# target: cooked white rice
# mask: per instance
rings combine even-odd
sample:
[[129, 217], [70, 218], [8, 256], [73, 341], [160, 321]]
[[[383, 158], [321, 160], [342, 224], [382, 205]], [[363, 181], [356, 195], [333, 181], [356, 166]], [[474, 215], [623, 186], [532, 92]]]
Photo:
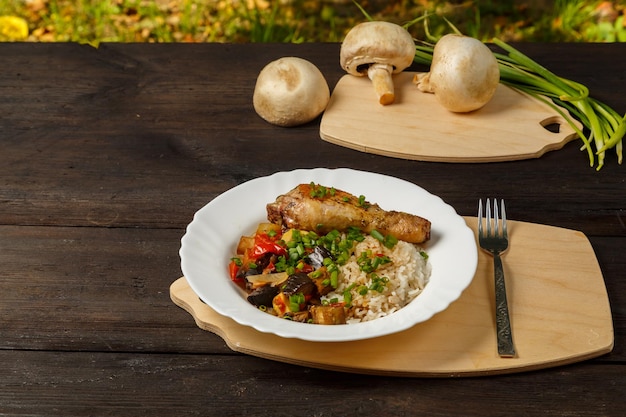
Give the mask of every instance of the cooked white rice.
[[[352, 296], [352, 307], [348, 309], [348, 323], [365, 322], [389, 315], [405, 306], [419, 295], [427, 283], [431, 273], [431, 266], [420, 253], [421, 249], [416, 245], [402, 241], [400, 241], [390, 250], [373, 237], [367, 236], [363, 242], [358, 243], [350, 260], [340, 267], [339, 285], [337, 289], [322, 298], [328, 300], [335, 298], [342, 301], [345, 290], [352, 284], [356, 284], [351, 292]], [[387, 277], [388, 281], [383, 292], [369, 290], [365, 295], [361, 295], [355, 289], [362, 285], [370, 286], [372, 282], [369, 274], [361, 271], [357, 261], [362, 252], [368, 250], [375, 254], [382, 254], [388, 256], [392, 262], [379, 267], [374, 273], [380, 277]]]

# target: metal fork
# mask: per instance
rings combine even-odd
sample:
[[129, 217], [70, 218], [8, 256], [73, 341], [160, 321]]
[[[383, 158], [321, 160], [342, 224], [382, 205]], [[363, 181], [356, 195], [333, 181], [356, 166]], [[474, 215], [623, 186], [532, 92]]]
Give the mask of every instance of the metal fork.
[[508, 237], [506, 219], [505, 205], [503, 199], [501, 202], [501, 220], [499, 217], [497, 200], [494, 198], [493, 209], [493, 218], [491, 214], [490, 201], [488, 198], [486, 204], [486, 228], [483, 227], [483, 209], [482, 200], [479, 200], [478, 215], [478, 236], [480, 247], [491, 254], [494, 260], [495, 289], [496, 311], [496, 323], [498, 350], [500, 357], [514, 357], [515, 353], [510, 322], [506, 292], [505, 280], [502, 263], [500, 256], [508, 247]]

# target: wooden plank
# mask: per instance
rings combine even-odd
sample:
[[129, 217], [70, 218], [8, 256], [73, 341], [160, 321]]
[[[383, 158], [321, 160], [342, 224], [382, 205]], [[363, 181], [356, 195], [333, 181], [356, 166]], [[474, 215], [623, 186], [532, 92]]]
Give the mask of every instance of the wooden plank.
[[248, 356], [228, 355], [147, 354], [143, 353], [0, 351], [0, 365], [4, 371], [0, 383], [0, 406], [4, 415], [43, 415], [53, 417], [162, 415], [285, 416], [290, 415], [315, 416], [343, 416], [458, 415], [461, 402], [463, 417], [481, 417], [487, 415], [562, 416], [622, 416], [625, 405], [623, 393], [626, 376], [621, 367], [598, 364], [572, 365], [548, 372], [537, 372], [486, 378], [444, 379], [392, 378], [331, 372], [279, 363]]
[[2, 320], [0, 331], [0, 349], [42, 349], [71, 350], [189, 352], [220, 353], [230, 352], [223, 341], [217, 337], [200, 331], [189, 322], [187, 315], [170, 302], [168, 290], [171, 281], [180, 275], [178, 251], [183, 230], [174, 229], [128, 229], [0, 226], [0, 264], [2, 268], [0, 284], [0, 316]]
[[[346, 167], [383, 173], [411, 181], [440, 196], [464, 215], [475, 215], [477, 198], [494, 193], [510, 202], [515, 219], [581, 230], [588, 235], [622, 235], [624, 219], [614, 191], [623, 185], [624, 171], [613, 158], [599, 174], [590, 168], [577, 142], [535, 160], [488, 164], [482, 167], [378, 158], [328, 143], [319, 138], [319, 120], [292, 130], [269, 125], [255, 114], [250, 101], [257, 73], [265, 62], [291, 52], [317, 63], [333, 88], [344, 73], [327, 55], [338, 52], [338, 45], [143, 45], [105, 44], [96, 50], [88, 46], [70, 45], [3, 44], [12, 59], [4, 61], [0, 81], [0, 107], [3, 151], [0, 172], [0, 224], [125, 227], [184, 228], [195, 211], [222, 192], [246, 180], [281, 170], [315, 167]], [[594, 86], [598, 82], [595, 72], [560, 57], [540, 55], [547, 65]], [[599, 63], [618, 65], [624, 57], [604, 54], [604, 45], [578, 45], [579, 50], [593, 52]], [[618, 108], [626, 108], [623, 96], [603, 88], [602, 97]], [[620, 85], [619, 76], [611, 73], [603, 83]], [[227, 82], [216, 74], [229, 73]], [[54, 83], [49, 79], [49, 71], [55, 71]], [[447, 180], [453, 169], [454, 185]], [[593, 199], [582, 199], [579, 195], [594, 195]], [[573, 47], [561, 45], [564, 53]], [[533, 45], [524, 45], [532, 53]], [[536, 188], [537, 180], [545, 185]]]

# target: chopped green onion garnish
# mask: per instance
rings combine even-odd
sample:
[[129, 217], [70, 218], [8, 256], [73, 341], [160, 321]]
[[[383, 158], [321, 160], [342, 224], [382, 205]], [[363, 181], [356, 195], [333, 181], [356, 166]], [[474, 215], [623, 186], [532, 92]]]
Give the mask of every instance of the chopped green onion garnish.
[[360, 195], [358, 198], [358, 203], [357, 201], [358, 206], [365, 208], [368, 208], [369, 206], [369, 205], [366, 200], [366, 198], [364, 195]]
[[350, 291], [349, 290], [345, 290], [343, 294], [343, 299], [347, 307], [350, 307], [351, 305], [352, 299], [352, 295]]
[[398, 239], [395, 237], [391, 235], [386, 235], [383, 241], [383, 245], [388, 248], [391, 249], [398, 243]]
[[333, 270], [330, 274], [330, 283], [331, 287], [336, 288], [338, 287], [338, 270]]
[[[311, 271], [313, 272], [309, 273], [309, 277], [314, 279], [317, 278], [321, 277], [322, 273], [322, 271], [318, 269], [319, 270]], [[301, 267], [300, 269], [302, 269]]]
[[380, 242], [383, 242], [384, 240], [384, 235], [377, 230], [376, 231], [375, 229], [370, 232], [370, 235]]

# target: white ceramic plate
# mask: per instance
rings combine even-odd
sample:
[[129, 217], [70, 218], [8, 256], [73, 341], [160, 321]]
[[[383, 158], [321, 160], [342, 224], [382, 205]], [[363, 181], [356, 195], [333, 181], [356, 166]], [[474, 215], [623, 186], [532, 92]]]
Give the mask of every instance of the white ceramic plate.
[[[324, 342], [350, 341], [377, 337], [402, 331], [428, 319], [449, 306], [471, 282], [477, 267], [477, 249], [472, 231], [452, 207], [446, 204], [438, 197], [411, 183], [389, 176], [347, 169], [326, 169], [321, 168], [278, 173], [251, 180], [227, 191], [196, 212], [183, 237], [180, 252], [182, 271], [195, 293], [207, 304], [218, 313], [259, 331], [274, 334], [282, 337]], [[337, 188], [355, 195], [364, 195], [368, 201], [379, 204], [383, 209], [403, 211], [421, 216], [431, 221], [431, 240], [423, 246], [429, 255], [432, 271], [429, 283], [418, 297], [402, 309], [386, 317], [363, 323], [333, 326], [306, 324], [281, 319], [260, 311], [246, 301], [245, 293], [229, 280], [227, 265], [235, 253], [237, 243], [242, 235], [251, 235], [259, 223], [266, 221], [266, 205], [301, 183], [312, 182]]]

